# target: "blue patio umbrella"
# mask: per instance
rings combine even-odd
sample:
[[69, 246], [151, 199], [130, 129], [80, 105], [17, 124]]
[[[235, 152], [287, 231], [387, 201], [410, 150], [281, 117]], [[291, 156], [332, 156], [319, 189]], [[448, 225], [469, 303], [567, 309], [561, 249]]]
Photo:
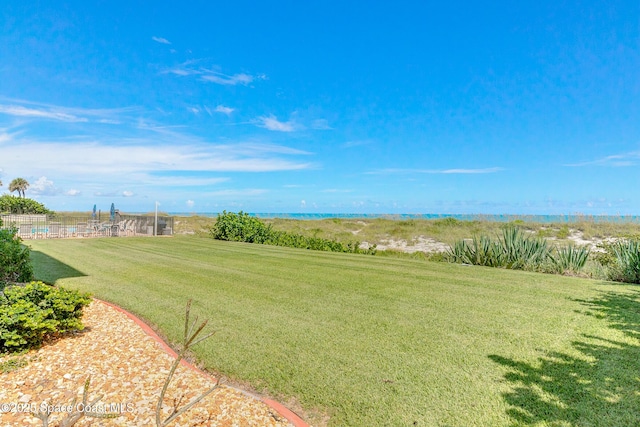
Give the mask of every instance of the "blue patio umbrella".
[[110, 213], [110, 219], [111, 221], [115, 221], [115, 208], [114, 203], [111, 204]]

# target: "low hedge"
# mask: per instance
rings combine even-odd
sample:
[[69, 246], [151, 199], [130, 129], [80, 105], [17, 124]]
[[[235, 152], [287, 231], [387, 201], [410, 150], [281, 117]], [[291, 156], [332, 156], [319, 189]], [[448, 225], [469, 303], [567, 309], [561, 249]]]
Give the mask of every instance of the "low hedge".
[[42, 282], [31, 282], [25, 285], [9, 285], [0, 292], [0, 353], [18, 351], [40, 346], [47, 335], [84, 329], [81, 319], [84, 307], [90, 303], [91, 299], [88, 294], [47, 285]]
[[368, 249], [361, 249], [358, 242], [352, 242], [345, 244], [337, 241], [282, 231], [274, 230], [271, 226], [265, 224], [257, 218], [241, 211], [237, 213], [223, 211], [223, 213], [218, 215], [216, 223], [210, 229], [210, 234], [214, 239], [281, 246], [323, 251], [371, 254], [375, 254], [376, 250], [375, 246]]

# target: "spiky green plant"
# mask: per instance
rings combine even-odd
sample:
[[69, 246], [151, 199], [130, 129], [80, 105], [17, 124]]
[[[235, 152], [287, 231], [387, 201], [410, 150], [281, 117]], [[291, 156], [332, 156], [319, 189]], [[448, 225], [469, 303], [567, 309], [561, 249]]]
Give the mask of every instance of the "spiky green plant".
[[588, 259], [590, 252], [588, 248], [582, 246], [568, 245], [557, 250], [555, 257], [553, 258], [559, 272], [563, 273], [566, 272], [577, 272], [584, 267]]
[[552, 249], [544, 239], [531, 236], [526, 236], [520, 228], [513, 226], [508, 226], [503, 229], [502, 237], [500, 241], [502, 248], [504, 259], [504, 267], [511, 269], [519, 269], [536, 270], [541, 268], [543, 264], [549, 260], [552, 254]]
[[512, 269], [545, 270], [547, 265], [551, 263], [553, 250], [544, 239], [528, 236], [518, 227], [510, 225], [503, 229], [502, 236], [494, 240], [485, 235], [475, 236], [471, 242], [462, 240], [455, 242], [447, 254], [447, 259], [452, 262]]
[[445, 260], [452, 263], [467, 264], [472, 264], [469, 256], [468, 246], [465, 240], [458, 240], [447, 250]]
[[618, 281], [640, 284], [640, 240], [628, 240], [624, 241], [618, 241], [611, 246], [614, 256], [615, 254], [616, 263], [614, 267], [610, 269], [610, 279]]
[[475, 236], [472, 241], [473, 258], [472, 263], [476, 265], [495, 267], [499, 267], [504, 265], [504, 257], [499, 245], [486, 236], [481, 236], [479, 237]]

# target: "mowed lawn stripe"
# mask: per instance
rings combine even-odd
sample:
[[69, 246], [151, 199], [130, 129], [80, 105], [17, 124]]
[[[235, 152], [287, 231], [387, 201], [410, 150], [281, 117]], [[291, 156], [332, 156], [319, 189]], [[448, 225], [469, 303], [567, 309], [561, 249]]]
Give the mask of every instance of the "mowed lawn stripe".
[[[582, 360], [590, 359], [575, 343], [603, 339], [638, 346], [637, 340], [610, 325], [607, 319], [589, 312], [589, 303], [605, 294], [635, 295], [633, 287], [574, 278], [361, 255], [330, 253], [217, 241], [193, 237], [32, 241], [38, 278], [86, 291], [131, 310], [158, 327], [169, 340], [179, 341], [184, 305], [189, 297], [194, 299], [193, 312], [209, 319], [217, 334], [194, 350], [205, 366], [286, 402], [294, 398], [314, 421], [324, 412], [330, 416], [330, 425], [423, 425], [508, 426], [518, 420], [508, 396], [519, 389], [519, 383], [509, 377], [504, 359], [535, 365], [553, 352]], [[586, 405], [573, 418], [586, 420], [606, 414], [610, 426], [630, 414], [634, 401], [617, 408]], [[542, 408], [539, 417], [550, 424], [563, 420], [563, 413]], [[86, 276], [63, 277], [68, 265]], [[40, 270], [38, 259], [55, 258], [63, 264], [48, 263]], [[538, 401], [531, 398], [532, 409], [520, 404], [535, 415]], [[600, 369], [596, 362], [593, 375]]]

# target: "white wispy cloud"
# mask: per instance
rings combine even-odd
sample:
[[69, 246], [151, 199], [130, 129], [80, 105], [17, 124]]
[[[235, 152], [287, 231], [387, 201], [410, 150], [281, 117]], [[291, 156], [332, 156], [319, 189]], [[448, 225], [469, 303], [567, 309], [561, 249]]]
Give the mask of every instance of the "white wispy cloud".
[[[267, 191], [259, 188], [239, 189], [229, 177], [219, 176], [228, 173], [255, 173], [292, 171], [318, 168], [309, 158], [313, 153], [282, 145], [254, 139], [249, 141], [230, 142], [226, 140], [222, 143], [189, 133], [186, 126], [168, 126], [153, 121], [153, 117], [129, 114], [131, 110], [84, 110], [45, 105], [4, 103], [0, 97], [0, 106], [4, 107], [0, 112], [0, 170], [4, 181], [9, 177], [22, 176], [31, 183], [28, 193], [42, 198], [64, 197], [82, 200], [94, 197], [117, 197], [129, 199], [143, 199], [155, 194], [154, 198], [170, 194], [195, 200], [195, 196], [238, 198], [263, 194]], [[11, 120], [1, 116], [2, 112], [19, 114], [41, 120], [50, 120], [48, 115], [59, 118], [54, 126], [55, 136], [40, 133], [39, 128], [26, 125], [24, 120]], [[96, 126], [72, 126], [62, 122], [86, 118]], [[118, 120], [123, 125], [107, 129], [101, 120]], [[227, 113], [226, 106], [218, 105], [220, 111], [209, 110], [214, 114]], [[194, 106], [200, 113], [207, 111], [201, 106]], [[24, 113], [30, 109], [41, 113]]]
[[174, 68], [169, 70], [168, 69], [167, 73], [176, 74], [174, 75], [182, 76], [186, 76], [200, 74], [197, 70], [193, 70], [184, 68]]
[[268, 143], [242, 143], [226, 146], [221, 146], [221, 149], [225, 147], [233, 148], [231, 149], [237, 153], [241, 153], [245, 155], [258, 155], [273, 154], [300, 155], [309, 155], [313, 154], [310, 152], [286, 146]]
[[142, 174], [136, 178], [138, 178], [138, 182], [142, 185], [152, 185], [164, 187], [198, 187], [213, 186], [230, 180], [226, 177], [215, 177], [207, 178], [205, 177], [201, 178], [176, 175], [176, 174], [165, 176], [150, 175], [146, 174]]
[[25, 118], [49, 120], [72, 123], [83, 122], [94, 122], [106, 124], [121, 124], [130, 114], [139, 113], [139, 109], [134, 107], [117, 108], [107, 109], [73, 108], [22, 100], [17, 100], [4, 98], [0, 98], [0, 101], [6, 101], [0, 104], [0, 114], [2, 114], [14, 117]]
[[287, 132], [292, 132], [296, 130], [297, 126], [293, 121], [283, 122], [279, 121], [275, 116], [272, 115], [268, 116], [264, 116], [258, 117], [256, 122], [258, 126], [272, 131]]
[[235, 111], [235, 109], [222, 105], [218, 105], [215, 109], [214, 111], [219, 113], [223, 113], [224, 114], [229, 115]]
[[593, 166], [625, 167], [637, 165], [640, 160], [640, 151], [627, 152], [627, 153], [612, 155], [601, 158], [595, 160], [576, 163], [570, 164], [565, 164], [564, 166], [572, 167]]
[[171, 42], [165, 38], [161, 37], [154, 36], [150, 38], [152, 39], [152, 40], [157, 42], [163, 44], [171, 45]]
[[349, 148], [361, 146], [370, 145], [374, 142], [370, 140], [351, 140], [353, 141], [348, 141], [342, 144], [341, 148]]
[[0, 113], [12, 116], [23, 117], [27, 117], [47, 119], [57, 120], [67, 122], [86, 122], [89, 120], [83, 117], [79, 117], [75, 115], [66, 113], [61, 111], [55, 111], [42, 109], [28, 108], [18, 105], [0, 105]]
[[194, 75], [199, 77], [202, 81], [223, 85], [229, 85], [233, 86], [238, 85], [248, 85], [258, 80], [266, 80], [267, 78], [265, 74], [251, 74], [245, 73], [227, 74], [214, 69], [203, 67], [195, 67], [193, 66], [199, 62], [197, 60], [193, 60], [169, 69], [163, 72], [183, 76], [190, 76]]
[[505, 170], [500, 167], [492, 167], [490, 168], [469, 169], [465, 168], [441, 169], [412, 169], [392, 168], [382, 169], [374, 171], [366, 172], [366, 174], [377, 174], [381, 175], [390, 174], [484, 174], [495, 173]]
[[[0, 144], [1, 159], [0, 166], [16, 174], [20, 174], [36, 165], [41, 173], [52, 176], [59, 175], [61, 170], [68, 176], [81, 181], [102, 181], [109, 182], [115, 179], [125, 181], [134, 174], [165, 173], [175, 171], [182, 173], [190, 172], [266, 172], [307, 169], [313, 167], [312, 163], [299, 161], [282, 156], [297, 156], [309, 153], [279, 145], [253, 143], [247, 144], [213, 144], [186, 137], [177, 140], [187, 141], [181, 144], [173, 143], [176, 133], [171, 133], [166, 142], [157, 140], [161, 137], [136, 140], [132, 139], [123, 144], [123, 140], [81, 141], [71, 141], [67, 142], [34, 140], [23, 138], [14, 138]], [[3, 159], [11, 159], [11, 164], [4, 164]], [[155, 177], [150, 177], [148, 181], [154, 181]], [[134, 178], [139, 181], [140, 176]]]
[[251, 75], [243, 73], [236, 74], [232, 75], [227, 75], [222, 73], [218, 73], [211, 71], [206, 72], [202, 73], [201, 79], [207, 81], [222, 85], [236, 85], [238, 84], [247, 85], [254, 81], [255, 77]]

